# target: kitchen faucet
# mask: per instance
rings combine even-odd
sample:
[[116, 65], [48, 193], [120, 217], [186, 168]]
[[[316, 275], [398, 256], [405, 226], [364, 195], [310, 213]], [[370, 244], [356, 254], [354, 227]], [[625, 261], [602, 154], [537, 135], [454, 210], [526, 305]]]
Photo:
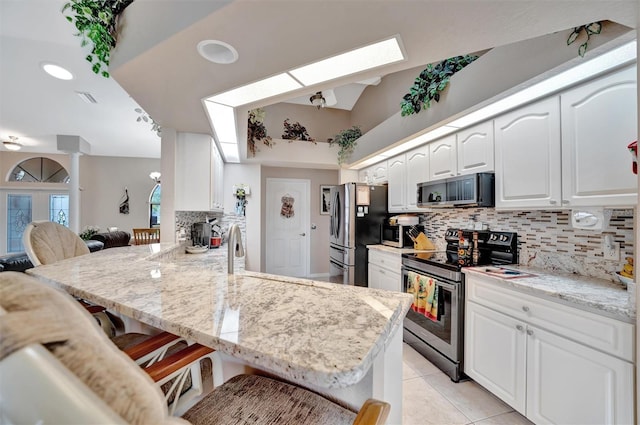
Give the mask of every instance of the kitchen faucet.
[[244, 249], [243, 247], [240, 228], [238, 224], [234, 224], [229, 228], [228, 239], [228, 274], [234, 274], [234, 256], [241, 257], [245, 255]]

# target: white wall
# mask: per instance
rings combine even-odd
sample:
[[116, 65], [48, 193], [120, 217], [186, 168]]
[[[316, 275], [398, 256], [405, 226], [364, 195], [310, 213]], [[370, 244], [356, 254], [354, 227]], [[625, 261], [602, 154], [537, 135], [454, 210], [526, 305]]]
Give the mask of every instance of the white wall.
[[262, 229], [261, 231], [262, 204], [261, 181], [261, 169], [260, 165], [235, 164], [227, 163], [224, 169], [224, 208], [225, 214], [233, 214], [235, 210], [235, 204], [236, 200], [232, 189], [235, 184], [242, 184], [250, 186], [251, 190], [251, 195], [247, 197], [246, 212], [245, 211], [246, 223], [246, 233], [245, 237], [246, 243], [245, 269], [252, 271], [261, 271], [262, 264], [261, 257]]
[[[99, 226], [103, 231], [108, 227], [117, 227], [121, 230], [131, 232], [133, 227], [149, 227], [149, 196], [156, 183], [148, 177], [151, 172], [160, 170], [160, 159], [131, 158], [125, 157], [83, 156], [80, 159], [81, 187], [81, 215], [80, 230], [89, 225]], [[124, 194], [125, 186], [128, 190], [130, 211], [127, 215], [119, 213], [119, 206]]]

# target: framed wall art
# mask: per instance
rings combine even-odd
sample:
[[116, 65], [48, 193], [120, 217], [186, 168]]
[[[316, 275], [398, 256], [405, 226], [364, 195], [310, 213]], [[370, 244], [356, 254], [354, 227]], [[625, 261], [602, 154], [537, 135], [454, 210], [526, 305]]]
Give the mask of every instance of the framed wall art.
[[330, 215], [330, 204], [331, 200], [330, 195], [330, 190], [332, 186], [328, 185], [320, 185], [320, 215]]

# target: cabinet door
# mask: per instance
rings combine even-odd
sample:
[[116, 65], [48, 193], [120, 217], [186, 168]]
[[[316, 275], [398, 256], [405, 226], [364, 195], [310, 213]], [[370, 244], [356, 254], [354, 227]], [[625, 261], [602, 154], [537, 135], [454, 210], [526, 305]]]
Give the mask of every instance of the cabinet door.
[[563, 198], [573, 206], [632, 206], [637, 204], [637, 176], [631, 172], [631, 157], [627, 148], [628, 144], [637, 139], [637, 85], [636, 66], [624, 70], [578, 87], [561, 95], [562, 129], [562, 160]]
[[527, 376], [527, 417], [537, 424], [633, 424], [633, 368], [632, 364], [545, 331], [529, 326], [527, 330], [528, 335], [527, 346], [528, 371]]
[[387, 183], [388, 179], [387, 178], [387, 161], [385, 161], [374, 165], [370, 167], [371, 171], [372, 171], [370, 175], [372, 179], [372, 184], [378, 184]]
[[494, 138], [493, 121], [488, 121], [461, 131], [456, 134], [457, 142], [457, 156], [458, 174], [462, 175], [480, 172], [490, 172], [494, 171]]
[[176, 188], [175, 209], [183, 211], [209, 211], [211, 207], [211, 181], [212, 140], [210, 135], [190, 133], [178, 133], [176, 148]]
[[456, 136], [452, 135], [442, 139], [429, 143], [429, 180], [435, 180], [443, 178], [455, 176], [457, 172], [457, 153]]
[[465, 373], [523, 415], [525, 414], [526, 394], [526, 344], [525, 323], [486, 308], [472, 302], [466, 301], [465, 328], [465, 362], [464, 369]]
[[406, 176], [405, 203], [408, 210], [418, 210], [417, 203], [417, 183], [429, 181], [429, 175], [428, 150], [427, 146], [422, 146], [406, 153]]
[[406, 159], [405, 154], [402, 154], [387, 160], [388, 192], [388, 208], [389, 212], [401, 212], [406, 210], [406, 184]]
[[368, 284], [369, 288], [378, 289], [382, 289], [392, 291], [401, 291], [401, 277], [400, 273], [395, 273], [371, 263], [368, 266], [369, 275], [368, 278], [369, 279]]
[[224, 169], [224, 162], [221, 155], [214, 142], [212, 142], [212, 182], [211, 186], [212, 190], [212, 201], [211, 210], [223, 211], [224, 207], [224, 187], [223, 183]]
[[552, 97], [495, 118], [495, 152], [496, 208], [560, 207], [561, 195], [560, 125], [559, 102], [558, 97]]

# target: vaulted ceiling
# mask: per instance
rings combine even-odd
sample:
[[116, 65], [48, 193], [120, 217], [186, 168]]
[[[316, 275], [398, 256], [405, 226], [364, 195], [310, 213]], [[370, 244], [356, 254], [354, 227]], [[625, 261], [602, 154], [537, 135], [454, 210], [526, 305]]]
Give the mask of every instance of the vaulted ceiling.
[[[133, 110], [140, 106], [164, 126], [183, 131], [210, 133], [211, 129], [200, 99], [280, 72], [396, 35], [400, 35], [407, 59], [402, 62], [338, 79], [247, 105], [243, 109], [306, 98], [317, 91], [326, 90], [404, 70], [452, 56], [508, 44], [599, 20], [607, 19], [633, 28], [637, 27], [637, 0], [601, 1], [529, 1], [525, 0], [485, 1], [385, 0], [376, 1], [354, 0], [264, 0], [260, 1], [136, 0], [123, 14], [118, 47], [113, 53], [111, 66], [112, 80], [94, 75], [86, 62], [73, 28], [59, 12], [65, 0], [0, 0], [0, 139], [5, 140], [10, 135], [18, 136], [28, 152], [56, 152], [55, 139], [56, 134], [79, 135], [91, 143], [93, 155], [159, 157], [159, 140], [148, 124], [135, 121], [139, 115]], [[196, 51], [197, 42], [205, 39], [218, 39], [233, 45], [239, 53], [238, 62], [228, 65], [214, 64], [203, 59]], [[67, 67], [76, 77], [70, 81], [56, 80], [43, 73], [39, 66], [45, 60]], [[76, 92], [90, 92], [99, 103], [93, 105], [83, 102]]]

